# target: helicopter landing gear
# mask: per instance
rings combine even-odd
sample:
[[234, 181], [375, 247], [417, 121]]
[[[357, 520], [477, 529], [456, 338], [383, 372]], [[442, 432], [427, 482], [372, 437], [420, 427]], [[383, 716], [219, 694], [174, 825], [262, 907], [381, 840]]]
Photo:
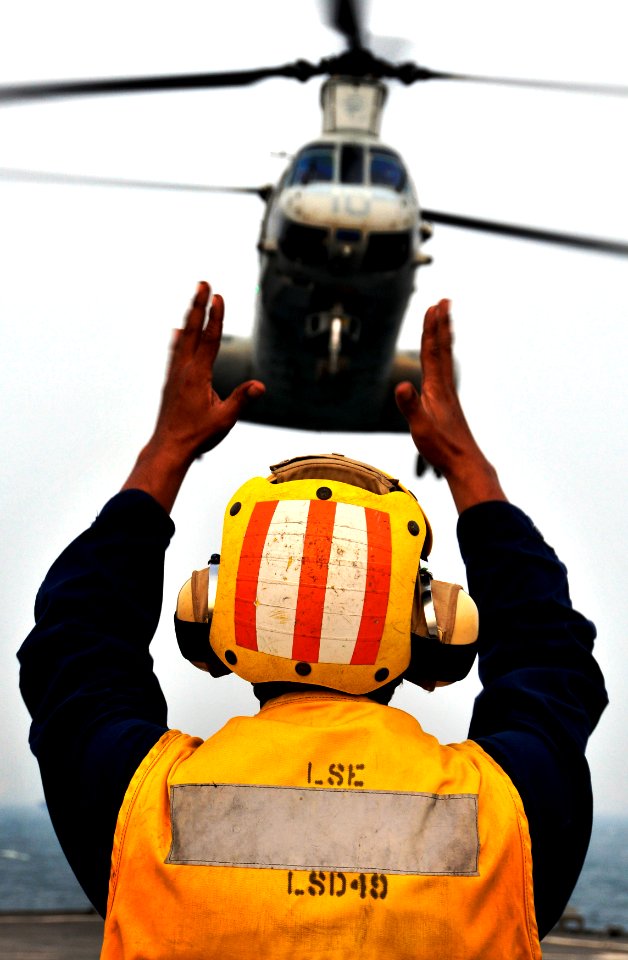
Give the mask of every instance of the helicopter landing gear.
[[330, 326], [329, 339], [329, 373], [333, 375], [338, 372], [339, 360], [342, 343], [342, 335], [343, 321], [340, 316], [333, 316]]
[[360, 325], [357, 319], [348, 315], [339, 303], [331, 309], [310, 315], [306, 319], [305, 333], [307, 337], [318, 338], [319, 345], [318, 377], [334, 376], [347, 367], [349, 360], [346, 354], [348, 345], [358, 341], [360, 333]]

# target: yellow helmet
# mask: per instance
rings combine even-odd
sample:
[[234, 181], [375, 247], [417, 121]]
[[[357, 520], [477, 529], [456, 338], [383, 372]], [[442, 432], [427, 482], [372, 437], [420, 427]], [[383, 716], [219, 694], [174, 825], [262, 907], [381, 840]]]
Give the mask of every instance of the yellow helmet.
[[[429, 622], [430, 578], [421, 573], [421, 557], [427, 557], [432, 543], [431, 529], [415, 497], [398, 481], [368, 465], [337, 455], [296, 458], [271, 467], [271, 477], [249, 479], [226, 505], [220, 560], [195, 573], [180, 591], [175, 621], [184, 656], [216, 675], [232, 671], [253, 684], [275, 681], [305, 683], [357, 694], [369, 693], [405, 674], [411, 668], [413, 627], [423, 618], [425, 638], [438, 648], [452, 641]], [[414, 664], [409, 677], [417, 682], [450, 681], [458, 676], [430, 676]], [[463, 642], [469, 667], [475, 655], [468, 629]], [[204, 624], [204, 637], [189, 627]]]

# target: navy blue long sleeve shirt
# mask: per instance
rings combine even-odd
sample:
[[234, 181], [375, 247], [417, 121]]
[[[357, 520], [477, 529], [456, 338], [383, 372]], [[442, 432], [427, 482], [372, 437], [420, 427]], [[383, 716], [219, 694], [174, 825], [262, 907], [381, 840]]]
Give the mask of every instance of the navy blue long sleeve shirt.
[[[154, 672], [149, 647], [161, 613], [165, 551], [174, 532], [173, 522], [154, 499], [139, 490], [128, 490], [110, 500], [92, 526], [70, 544], [51, 567], [36, 597], [36, 624], [19, 651], [22, 694], [32, 717], [30, 745], [39, 763], [49, 812], [64, 852], [88, 897], [102, 916], [106, 910], [112, 843], [119, 808], [133, 773], [148, 751], [167, 729], [167, 705]], [[487, 502], [468, 509], [459, 517], [458, 536], [471, 594], [480, 611], [480, 676], [483, 688], [474, 705], [469, 734], [504, 768], [521, 794], [532, 837], [535, 908], [541, 937], [557, 922], [578, 877], [588, 846], [592, 820], [591, 782], [585, 756], [586, 743], [607, 702], [602, 675], [591, 653], [595, 636], [593, 624], [571, 608], [565, 568], [525, 514], [506, 502]]]

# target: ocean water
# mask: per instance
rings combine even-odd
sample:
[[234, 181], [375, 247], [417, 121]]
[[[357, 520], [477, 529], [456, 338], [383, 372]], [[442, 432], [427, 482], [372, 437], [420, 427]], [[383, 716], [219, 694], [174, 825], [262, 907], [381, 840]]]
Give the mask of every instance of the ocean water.
[[[84, 911], [90, 907], [63, 856], [44, 807], [0, 808], [0, 913], [19, 910]], [[605, 931], [609, 926], [623, 926], [628, 932], [628, 818], [600, 817], [595, 820], [590, 848], [581, 876], [570, 902], [582, 915], [588, 928]]]
[[65, 859], [54, 832], [46, 808], [42, 807], [10, 807], [0, 808], [0, 913], [18, 910], [66, 911], [90, 909], [91, 904], [83, 893]]
[[591, 842], [583, 870], [570, 902], [584, 916], [587, 926], [592, 929], [603, 930], [613, 925], [621, 925], [628, 933], [628, 818], [598, 816], [594, 821]]

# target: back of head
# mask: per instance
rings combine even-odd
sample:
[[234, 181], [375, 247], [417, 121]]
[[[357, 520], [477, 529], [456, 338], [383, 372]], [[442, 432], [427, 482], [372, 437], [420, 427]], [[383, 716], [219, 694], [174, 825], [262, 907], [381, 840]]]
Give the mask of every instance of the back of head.
[[255, 684], [300, 684], [371, 696], [405, 677], [427, 688], [463, 677], [475, 658], [477, 618], [473, 602], [457, 586], [432, 582], [421, 561], [427, 559], [432, 543], [431, 529], [415, 497], [399, 481], [373, 467], [336, 454], [295, 458], [271, 467], [271, 476], [249, 480], [233, 495], [226, 509], [220, 558], [203, 571], [197, 571], [180, 591], [175, 622], [183, 655], [216, 676], [230, 671]]

